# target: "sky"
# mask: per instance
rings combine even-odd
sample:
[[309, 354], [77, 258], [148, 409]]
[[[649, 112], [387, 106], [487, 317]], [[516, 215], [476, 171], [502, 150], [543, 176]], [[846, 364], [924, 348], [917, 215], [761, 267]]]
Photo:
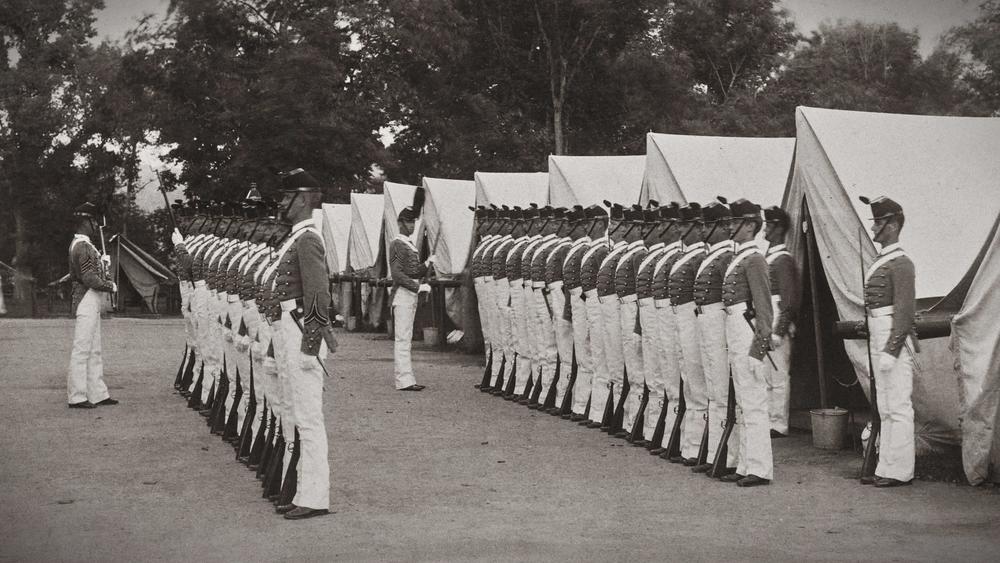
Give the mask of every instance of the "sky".
[[[781, 0], [780, 5], [789, 11], [800, 32], [807, 35], [824, 22], [834, 23], [838, 20], [861, 20], [865, 22], [896, 22], [905, 29], [917, 29], [921, 36], [920, 51], [925, 56], [929, 55], [938, 43], [942, 34], [951, 28], [975, 19], [981, 0]], [[105, 9], [98, 14], [97, 27], [100, 39], [121, 40], [129, 29], [135, 26], [136, 20], [146, 14], [164, 15], [170, 0], [105, 0]], [[162, 198], [152, 185], [138, 194], [137, 203], [146, 210], [162, 205]], [[156, 167], [159, 160], [153, 155], [146, 155], [144, 165]]]

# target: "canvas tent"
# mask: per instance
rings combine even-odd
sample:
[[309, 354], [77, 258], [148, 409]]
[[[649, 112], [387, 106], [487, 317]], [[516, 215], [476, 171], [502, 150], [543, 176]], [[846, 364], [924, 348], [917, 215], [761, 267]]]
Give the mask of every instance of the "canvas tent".
[[[398, 216], [401, 211], [412, 204], [416, 186], [389, 182], [385, 182], [383, 187], [384, 201], [384, 210], [383, 223], [386, 257], [392, 241], [399, 233], [398, 222]], [[391, 273], [387, 270], [386, 275], [391, 278]]]
[[673, 201], [684, 203], [694, 202], [705, 204], [720, 195], [733, 200], [743, 197], [763, 206], [779, 205], [788, 181], [795, 144], [795, 138], [768, 138], [720, 137], [648, 133], [645, 175], [641, 199], [643, 205], [652, 199], [664, 204]]
[[[862, 272], [858, 254], [860, 242], [865, 266], [872, 263], [877, 250], [870, 237], [870, 209], [858, 200], [858, 195], [887, 195], [902, 204], [907, 220], [900, 241], [915, 264], [918, 309], [928, 315], [955, 312], [964, 300], [968, 285], [978, 268], [978, 257], [989, 240], [1000, 210], [1000, 200], [996, 197], [1000, 166], [1000, 119], [937, 117], [841, 111], [799, 107], [796, 113], [797, 137], [793, 176], [783, 203], [797, 226], [809, 212], [817, 258], [840, 320], [863, 320]], [[916, 360], [913, 393], [918, 451], [926, 451], [940, 445], [959, 443], [960, 396], [958, 378], [947, 338], [921, 340]], [[852, 368], [866, 393], [869, 378], [865, 340], [844, 340], [843, 345]], [[800, 227], [790, 230], [789, 249], [802, 261], [808, 243]], [[982, 346], [987, 338], [975, 335], [972, 339]]]
[[380, 242], [382, 234], [383, 194], [368, 194], [352, 193], [351, 198], [351, 221], [349, 237], [348, 266], [356, 272], [375, 268], [380, 254]]
[[476, 189], [475, 202], [476, 206], [502, 205], [526, 207], [531, 203], [536, 203], [543, 207], [548, 201], [548, 195], [549, 183], [548, 174], [543, 172], [529, 173], [502, 173], [476, 172], [474, 178]]
[[643, 181], [646, 156], [563, 156], [551, 155], [548, 162], [549, 170], [549, 204], [556, 207], [588, 206], [594, 204], [600, 204], [605, 200], [626, 205], [638, 203]]
[[348, 246], [352, 215], [352, 206], [348, 204], [322, 204], [321, 209], [314, 210], [314, 220], [323, 235], [328, 270], [330, 274], [336, 274], [344, 272], [347, 268]]
[[422, 226], [417, 232], [416, 246], [421, 249], [422, 243], [426, 238], [428, 249], [437, 257], [434, 267], [438, 276], [453, 277], [461, 275], [464, 270], [472, 240], [474, 215], [469, 207], [475, 205], [475, 185], [474, 181], [431, 178], [423, 178], [423, 184], [426, 198], [422, 215]]
[[119, 285], [124, 287], [122, 280], [122, 275], [142, 299], [148, 311], [154, 314], [158, 314], [158, 298], [161, 285], [172, 285], [178, 282], [176, 275], [168, 268], [128, 239], [120, 235], [115, 235], [109, 240], [107, 249], [111, 259], [110, 272], [119, 272], [118, 281]]

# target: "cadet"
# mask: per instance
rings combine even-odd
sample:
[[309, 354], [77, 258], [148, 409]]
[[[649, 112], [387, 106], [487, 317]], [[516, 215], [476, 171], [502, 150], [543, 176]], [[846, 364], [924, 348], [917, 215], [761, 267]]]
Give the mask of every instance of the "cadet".
[[321, 358], [325, 355], [324, 345], [331, 352], [336, 351], [336, 342], [333, 338], [329, 321], [330, 291], [322, 237], [313, 223], [312, 211], [320, 206], [321, 194], [315, 180], [300, 168], [283, 176], [283, 213], [293, 228], [283, 247], [274, 284], [274, 291], [281, 308], [280, 328], [289, 389], [291, 393], [291, 409], [298, 433], [298, 459], [296, 492], [291, 504], [277, 507], [286, 519], [304, 519], [329, 513], [329, 469], [327, 436], [323, 412], [324, 368]]
[[770, 355], [775, 365], [766, 364], [767, 372], [768, 398], [771, 438], [785, 437], [788, 433], [791, 340], [795, 332], [794, 321], [797, 317], [800, 303], [800, 288], [799, 275], [795, 261], [786, 249], [785, 240], [790, 224], [790, 217], [781, 207], [772, 206], [764, 210], [765, 224], [765, 239], [770, 243], [765, 257], [769, 267], [769, 278], [772, 296], [772, 307], [775, 319], [771, 339], [772, 351]]
[[525, 397], [528, 383], [535, 383], [536, 360], [534, 356], [534, 344], [531, 340], [531, 330], [529, 317], [530, 305], [524, 289], [522, 264], [525, 251], [531, 243], [540, 238], [537, 234], [536, 226], [539, 222], [534, 220], [540, 215], [536, 205], [532, 204], [529, 208], [522, 210], [522, 231], [506, 254], [506, 275], [510, 290], [510, 303], [516, 336], [517, 374], [512, 392], [503, 394], [506, 400], [516, 400]]
[[610, 237], [608, 233], [610, 219], [607, 210], [598, 206], [591, 206], [588, 213], [592, 218], [591, 235], [592, 239], [582, 257], [580, 268], [581, 297], [585, 302], [590, 355], [593, 366], [590, 395], [589, 420], [586, 424], [589, 428], [600, 428], [603, 424], [606, 404], [611, 399], [606, 344], [604, 336], [606, 324], [603, 319], [601, 302], [598, 297], [598, 271], [603, 260], [610, 252]]
[[75, 209], [74, 216], [77, 223], [75, 234], [69, 248], [69, 266], [72, 283], [72, 303], [75, 317], [74, 336], [67, 380], [68, 408], [93, 408], [98, 405], [106, 406], [119, 404], [117, 400], [110, 398], [103, 376], [103, 369], [100, 319], [107, 293], [117, 292], [117, 285], [108, 278], [109, 256], [100, 254], [90, 239], [98, 231], [95, 225], [97, 212], [96, 207], [88, 201]]
[[[728, 208], [718, 202], [712, 202], [702, 207], [703, 223], [706, 230], [702, 237], [708, 247], [706, 256], [699, 265], [694, 280], [694, 295], [697, 308], [697, 323], [702, 364], [708, 399], [708, 425], [707, 462], [694, 466], [691, 471], [702, 473], [710, 469], [724, 430], [728, 403], [730, 370], [727, 352], [726, 329], [726, 314], [722, 302], [722, 284], [725, 270], [733, 256], [733, 244], [730, 239], [729, 222], [731, 216]], [[738, 441], [735, 429], [730, 445], [727, 449], [727, 468], [735, 467]]]
[[577, 374], [573, 389], [569, 391], [572, 395], [571, 415], [570, 420], [584, 424], [588, 422], [588, 406], [590, 401], [595, 367], [590, 334], [589, 318], [591, 314], [584, 298], [584, 289], [582, 285], [582, 266], [583, 258], [593, 243], [592, 235], [595, 230], [604, 228], [602, 217], [606, 217], [606, 213], [600, 206], [594, 205], [582, 210], [573, 212], [574, 229], [570, 235], [574, 241], [567, 253], [563, 265], [563, 288], [566, 292], [571, 312], [573, 339], [573, 348], [577, 366]]
[[[605, 205], [611, 207], [608, 238], [612, 245], [601, 261], [596, 274], [596, 297], [600, 304], [600, 319], [598, 332], [603, 340], [604, 358], [605, 362], [603, 368], [608, 380], [608, 398], [612, 414], [611, 418], [604, 420], [601, 430], [614, 433], [621, 429], [617, 427], [617, 416], [624, 403], [626, 392], [624, 388], [625, 364], [623, 345], [621, 303], [615, 291], [614, 275], [618, 262], [627, 250], [629, 243], [624, 239], [631, 222], [626, 220], [624, 208], [619, 204], [612, 205], [606, 200]], [[591, 405], [601, 411], [606, 410], [606, 403]]]
[[872, 200], [862, 197], [862, 202], [871, 206], [873, 240], [882, 247], [875, 261], [866, 271], [864, 288], [866, 312], [869, 318], [869, 343], [875, 363], [875, 378], [877, 402], [881, 425], [877, 464], [874, 478], [868, 477], [861, 479], [864, 484], [874, 483], [875, 487], [893, 487], [911, 484], [914, 473], [915, 451], [912, 397], [914, 353], [919, 352], [914, 328], [915, 306], [915, 267], [899, 244], [899, 235], [905, 221], [902, 206], [887, 197], [880, 197]]
[[[656, 427], [660, 419], [665, 395], [665, 374], [660, 351], [657, 346], [657, 340], [662, 337], [664, 330], [656, 310], [653, 294], [653, 273], [657, 262], [664, 252], [665, 244], [662, 237], [673, 222], [661, 219], [661, 209], [647, 209], [643, 215], [648, 230], [645, 236], [646, 253], [637, 266], [636, 275], [636, 295], [639, 312], [638, 316], [641, 329], [641, 341], [645, 382], [649, 394], [643, 420], [637, 422], [642, 425], [642, 438], [634, 444], [649, 447], [652, 442]], [[649, 449], [659, 448], [658, 444]]]
[[726, 309], [726, 336], [729, 348], [729, 358], [737, 403], [742, 415], [742, 426], [739, 436], [739, 444], [732, 444], [729, 449], [739, 448], [736, 472], [721, 477], [723, 481], [735, 482], [742, 487], [767, 485], [773, 477], [773, 462], [769, 426], [764, 360], [768, 353], [773, 318], [767, 264], [754, 237], [762, 225], [760, 206], [741, 198], [731, 204], [732, 222], [732, 240], [736, 244], [735, 253], [726, 270], [723, 286], [723, 299]]
[[[558, 350], [556, 341], [554, 317], [546, 283], [546, 264], [550, 253], [560, 240], [557, 235], [563, 224], [565, 210], [547, 207], [542, 210], [540, 238], [533, 248], [526, 253], [524, 265], [528, 266], [525, 277], [525, 288], [530, 287], [535, 303], [534, 318], [536, 353], [539, 365], [539, 384], [528, 405], [531, 410], [541, 408], [554, 401], [553, 386], [558, 375]], [[565, 378], [569, 377], [569, 368], [567, 364]]]
[[[678, 340], [677, 316], [671, 302], [669, 290], [669, 275], [674, 263], [683, 256], [682, 241], [685, 235], [679, 203], [673, 202], [668, 206], [660, 207], [659, 213], [662, 224], [660, 239], [664, 244], [663, 250], [656, 254], [650, 284], [654, 307], [653, 313], [658, 319], [658, 330], [653, 336], [655, 355], [663, 389], [663, 410], [664, 433], [660, 443], [650, 441], [650, 453], [669, 460], [671, 455], [667, 448], [673, 437], [679, 445], [683, 427], [683, 417], [680, 410], [681, 390], [683, 372], [681, 352]], [[695, 229], [692, 223], [686, 230]], [[678, 455], [676, 461], [682, 461], [682, 457]], [[674, 428], [679, 429], [675, 437]]]
[[494, 222], [492, 218], [492, 211], [480, 205], [474, 208], [470, 207], [474, 212], [476, 235], [479, 240], [473, 252], [470, 262], [470, 272], [472, 276], [483, 340], [486, 365], [486, 370], [491, 370], [494, 353], [494, 344], [496, 344], [498, 356], [500, 350], [499, 343], [494, 335], [495, 327], [495, 321], [490, 293], [492, 284], [487, 285], [487, 280], [483, 266], [483, 255], [497, 237], [491, 232]]
[[578, 205], [571, 210], [559, 209], [562, 215], [559, 228], [556, 234], [558, 241], [548, 254], [545, 266], [546, 295], [550, 305], [556, 346], [560, 372], [560, 376], [556, 383], [556, 394], [554, 406], [548, 412], [553, 415], [561, 415], [565, 418], [571, 418], [571, 405], [564, 413], [562, 408], [568, 393], [572, 392], [570, 384], [579, 371], [574, 372], [572, 311], [568, 293], [564, 288], [564, 269], [566, 258], [575, 241], [570, 236], [575, 230], [577, 223], [584, 215], [583, 207]]
[[487, 250], [484, 259], [490, 269], [490, 276], [493, 280], [494, 300], [499, 322], [499, 333], [502, 343], [503, 357], [499, 365], [495, 365], [495, 372], [492, 376], [489, 388], [480, 390], [499, 396], [504, 394], [505, 386], [516, 382], [517, 354], [517, 340], [518, 334], [512, 304], [513, 300], [511, 287], [507, 275], [506, 265], [509, 253], [522, 233], [521, 209], [516, 207], [512, 209], [502, 209], [505, 219], [501, 236], [493, 246]]
[[[631, 209], [625, 211], [628, 222], [628, 229], [623, 238], [627, 244], [626, 251], [618, 261], [613, 276], [615, 291], [620, 303], [620, 326], [624, 361], [630, 384], [628, 393], [623, 406], [623, 420], [622, 429], [617, 436], [631, 438], [633, 427], [638, 415], [642, 400], [646, 394], [644, 390], [645, 385], [644, 352], [640, 333], [642, 329], [639, 325], [639, 307], [637, 302], [636, 285], [638, 266], [647, 253], [644, 237], [645, 214], [641, 206], [636, 205]], [[637, 435], [641, 438], [641, 431]]]
[[427, 268], [431, 261], [421, 264], [419, 258], [419, 253], [410, 238], [414, 231], [415, 222], [417, 218], [412, 207], [406, 207], [398, 215], [399, 232], [389, 247], [389, 263], [393, 284], [390, 297], [392, 304], [394, 333], [394, 363], [395, 389], [403, 391], [422, 391], [426, 386], [417, 384], [413, 371], [411, 359], [412, 334], [418, 296], [422, 293], [428, 293], [432, 290], [427, 283], [419, 281], [427, 274]]

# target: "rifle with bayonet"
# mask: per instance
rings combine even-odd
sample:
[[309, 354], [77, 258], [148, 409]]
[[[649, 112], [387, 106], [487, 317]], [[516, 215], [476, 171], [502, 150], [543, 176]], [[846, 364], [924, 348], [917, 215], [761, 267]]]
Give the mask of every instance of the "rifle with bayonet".
[[[874, 477], [878, 459], [877, 450], [877, 444], [880, 434], [881, 425], [877, 402], [876, 387], [871, 348], [869, 318], [866, 304], [863, 311], [866, 347], [868, 366], [870, 407], [871, 411], [870, 432], [869, 438], [864, 451], [860, 479]], [[859, 260], [863, 294], [865, 285], [865, 272], [863, 256], [863, 231], [859, 231]]]

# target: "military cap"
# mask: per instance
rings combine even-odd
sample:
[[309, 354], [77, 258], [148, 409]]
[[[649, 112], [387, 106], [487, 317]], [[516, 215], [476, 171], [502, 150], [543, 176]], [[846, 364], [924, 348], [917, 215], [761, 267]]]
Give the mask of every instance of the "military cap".
[[660, 219], [663, 220], [677, 221], [681, 220], [680, 205], [676, 202], [672, 202], [668, 205], [659, 207], [656, 211]]
[[586, 219], [587, 215], [585, 209], [580, 205], [574, 205], [572, 209], [567, 211], [566, 218], [570, 221], [578, 222]]
[[610, 220], [624, 220], [624, 209], [622, 205], [617, 203], [613, 204], [607, 200], [604, 201], [604, 204], [610, 208]]
[[702, 222], [707, 223], [713, 223], [724, 220], [728, 220], [732, 218], [732, 213], [724, 204], [718, 201], [713, 201], [702, 207]]
[[567, 218], [568, 214], [566, 208], [562, 207], [557, 207], [555, 208], [551, 208], [551, 218], [558, 220], [562, 220]]
[[900, 204], [885, 196], [881, 196], [874, 199], [871, 199], [864, 196], [859, 196], [859, 200], [863, 203], [870, 206], [872, 211], [872, 215], [871, 220], [877, 220], [895, 216], [903, 216], [903, 210]]
[[764, 220], [765, 222], [779, 225], [787, 229], [790, 225], [790, 217], [786, 211], [780, 207], [776, 206], [770, 206], [764, 210]]
[[654, 209], [647, 209], [643, 211], [643, 218], [646, 223], [653, 223], [658, 222], [659, 218], [659, 212], [658, 208]]
[[320, 185], [316, 179], [302, 168], [297, 168], [281, 174], [281, 191], [286, 192], [315, 192], [319, 191]]
[[84, 202], [84, 203], [76, 207], [74, 211], [73, 215], [77, 217], [88, 217], [92, 218], [96, 217], [100, 214], [97, 206], [90, 202]]
[[412, 206], [407, 206], [402, 209], [398, 215], [398, 221], [416, 221], [417, 217], [415, 212]]
[[731, 213], [734, 218], [739, 218], [761, 220], [761, 206], [743, 198], [740, 198], [729, 205]]
[[606, 209], [600, 205], [595, 204], [588, 206], [585, 210], [585, 216], [592, 219], [599, 218], [607, 217], [608, 213]]
[[532, 219], [536, 218], [540, 216], [540, 211], [536, 204], [532, 204], [527, 208], [521, 210], [521, 217], [524, 219]]
[[647, 203], [647, 209], [654, 209], [659, 208], [660, 205], [658, 201], [653, 199], [649, 199]]
[[695, 222], [701, 219], [702, 213], [701, 207], [698, 203], [692, 202], [679, 209], [680, 219], [683, 222]]
[[633, 208], [625, 209], [622, 212], [623, 220], [629, 222], [639, 222], [643, 221], [644, 217], [644, 212], [641, 208], [637, 209]]

